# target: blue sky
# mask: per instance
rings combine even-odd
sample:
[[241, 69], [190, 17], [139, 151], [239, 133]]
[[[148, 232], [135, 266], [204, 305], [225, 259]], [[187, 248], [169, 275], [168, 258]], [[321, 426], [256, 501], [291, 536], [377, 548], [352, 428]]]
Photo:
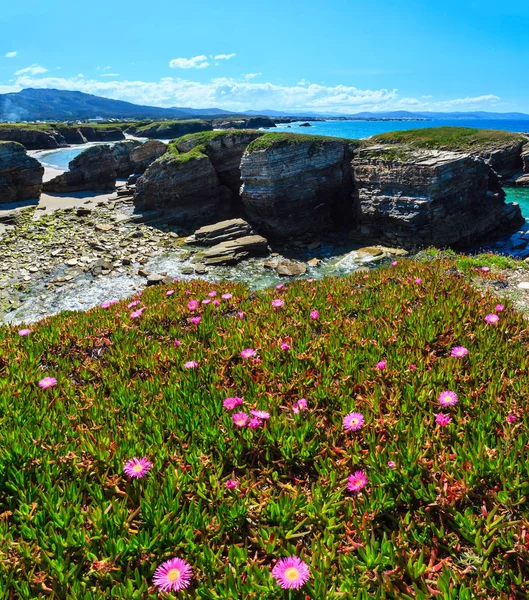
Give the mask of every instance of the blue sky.
[[52, 87], [77, 90], [138, 103], [162, 106], [220, 107], [231, 110], [270, 109], [352, 113], [364, 110], [476, 110], [529, 112], [529, 43], [529, 6], [528, 2], [379, 0], [270, 0], [264, 2], [204, 0], [143, 2], [115, 0], [81, 2], [29, 0], [5, 5], [0, 15], [0, 94], [28, 87]]

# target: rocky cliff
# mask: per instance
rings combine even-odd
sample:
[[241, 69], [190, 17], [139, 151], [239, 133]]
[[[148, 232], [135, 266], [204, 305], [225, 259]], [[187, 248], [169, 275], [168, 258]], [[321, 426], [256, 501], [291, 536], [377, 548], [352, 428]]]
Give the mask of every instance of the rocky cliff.
[[160, 141], [156, 140], [150, 140], [134, 148], [131, 153], [130, 158], [134, 166], [133, 173], [139, 174], [144, 173], [147, 168], [157, 159], [165, 153], [167, 149], [167, 145]]
[[483, 159], [469, 154], [435, 150], [413, 150], [408, 147], [379, 146], [359, 150], [352, 163], [355, 187], [354, 196], [358, 220], [364, 234], [383, 239], [402, 247], [463, 245], [472, 243], [499, 229], [502, 224], [515, 224], [522, 221], [518, 205], [506, 205], [504, 201], [505, 196], [496, 173]]
[[0, 141], [13, 141], [22, 144], [26, 150], [49, 149], [54, 149], [67, 146], [68, 144], [62, 135], [56, 131], [52, 130], [29, 129], [24, 127], [8, 127], [0, 126]]
[[104, 128], [87, 126], [82, 126], [78, 128], [78, 130], [88, 142], [105, 142], [125, 140], [125, 136], [122, 130], [116, 127], [109, 126]]
[[174, 218], [201, 224], [211, 223], [231, 214], [239, 197], [240, 177], [240, 162], [247, 145], [261, 135], [259, 132], [206, 132], [182, 137], [171, 144], [167, 153], [153, 163], [136, 183], [135, 205], [142, 210], [154, 210], [172, 214]]
[[134, 140], [126, 140], [118, 142], [112, 146], [112, 153], [116, 161], [116, 165], [115, 169], [118, 177], [126, 177], [136, 172], [136, 166], [130, 155], [134, 150], [136, 148], [141, 145], [141, 142]]
[[271, 128], [276, 127], [275, 121], [268, 117], [251, 117], [246, 119], [235, 119], [223, 121], [215, 121], [213, 125], [215, 129], [248, 129]]
[[88, 190], [93, 191], [114, 189], [117, 176], [116, 170], [118, 163], [109, 145], [94, 145], [83, 151], [70, 162], [68, 171], [44, 183], [43, 189], [48, 192], [62, 193]]
[[242, 179], [241, 198], [248, 219], [258, 230], [276, 239], [287, 239], [292, 236], [335, 229], [351, 221], [352, 213], [352, 203], [351, 196], [353, 187], [352, 174], [350, 166], [354, 145], [351, 141], [300, 135], [270, 133], [265, 135], [249, 146], [241, 161], [241, 175]]
[[40, 197], [44, 169], [40, 163], [35, 159], [27, 155], [25, 148], [21, 144], [14, 142], [0, 142], [0, 202], [9, 202]]

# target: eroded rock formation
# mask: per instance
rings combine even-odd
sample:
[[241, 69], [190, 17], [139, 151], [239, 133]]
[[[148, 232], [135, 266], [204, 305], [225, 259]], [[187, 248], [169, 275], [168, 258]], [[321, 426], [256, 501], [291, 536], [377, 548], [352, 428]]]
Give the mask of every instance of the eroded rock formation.
[[483, 159], [469, 154], [434, 150], [421, 150], [397, 149], [393, 146], [359, 149], [353, 163], [355, 190], [354, 195], [358, 219], [363, 233], [405, 247], [434, 245], [442, 247], [457, 244], [462, 245], [472, 243], [497, 230], [501, 225], [522, 220], [518, 205], [506, 205], [504, 201], [505, 196], [496, 173]]
[[134, 167], [133, 173], [140, 174], [144, 173], [147, 168], [158, 158], [162, 156], [167, 151], [167, 145], [158, 140], [150, 140], [138, 145], [131, 151], [130, 159]]
[[17, 142], [23, 145], [25, 149], [29, 150], [44, 149], [54, 149], [68, 146], [67, 142], [61, 134], [55, 131], [49, 131], [37, 129], [29, 129], [25, 127], [2, 127], [0, 129], [0, 141], [10, 141]]
[[269, 134], [247, 149], [241, 161], [241, 175], [242, 179], [241, 198], [248, 219], [258, 230], [277, 239], [287, 239], [292, 236], [314, 233], [337, 228], [340, 222], [346, 224], [352, 214], [351, 197], [353, 186], [350, 164], [354, 145], [346, 141], [312, 137]]
[[43, 189], [48, 192], [62, 193], [88, 190], [93, 191], [114, 189], [117, 176], [116, 170], [118, 163], [109, 145], [94, 145], [83, 151], [69, 163], [69, 170], [44, 183]]
[[21, 144], [14, 142], [6, 142], [0, 141], [0, 202], [9, 202], [40, 197], [44, 169], [40, 163], [35, 159], [27, 155], [25, 148]]

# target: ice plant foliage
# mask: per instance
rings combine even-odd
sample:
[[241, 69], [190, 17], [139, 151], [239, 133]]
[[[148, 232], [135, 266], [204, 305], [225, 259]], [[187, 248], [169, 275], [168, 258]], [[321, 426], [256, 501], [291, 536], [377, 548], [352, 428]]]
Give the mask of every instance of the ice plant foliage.
[[[529, 421], [529, 330], [525, 318], [486, 289], [476, 289], [476, 272], [453, 259], [399, 259], [399, 264], [341, 278], [290, 282], [281, 289], [250, 290], [237, 282], [214, 283], [196, 280], [152, 287], [105, 309], [59, 314], [28, 326], [0, 326], [0, 514], [0, 597], [32, 598], [46, 593], [79, 600], [96, 589], [100, 597], [134, 598], [323, 598], [430, 597], [493, 598], [528, 597], [525, 514], [529, 512], [526, 438]], [[270, 573], [287, 556], [310, 566], [310, 573], [298, 562]], [[500, 317], [497, 325], [484, 322], [487, 312]], [[468, 256], [477, 267], [495, 262]], [[30, 338], [20, 337], [20, 327], [30, 327]], [[272, 300], [282, 299], [285, 308], [272, 308]], [[493, 282], [493, 273], [482, 276], [481, 284]], [[377, 361], [386, 363], [386, 370], [376, 369]]]
[[174, 558], [161, 564], [155, 571], [153, 577], [153, 584], [163, 592], [177, 592], [186, 588], [191, 584], [192, 572], [191, 566], [185, 561], [179, 558]]
[[272, 571], [272, 575], [280, 587], [284, 589], [299, 589], [310, 579], [310, 570], [308, 565], [295, 555], [287, 558], [282, 559], [277, 562]]

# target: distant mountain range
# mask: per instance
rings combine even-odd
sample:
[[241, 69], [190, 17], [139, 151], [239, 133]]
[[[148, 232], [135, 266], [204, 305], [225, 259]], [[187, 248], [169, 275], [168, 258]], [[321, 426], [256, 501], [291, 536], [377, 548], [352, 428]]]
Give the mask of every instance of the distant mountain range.
[[243, 113], [236, 113], [219, 108], [197, 109], [182, 107], [165, 108], [139, 105], [123, 101], [110, 99], [80, 92], [51, 89], [38, 89], [28, 88], [16, 93], [0, 94], [0, 121], [13, 121], [58, 120], [63, 121], [102, 118], [131, 119], [135, 118], [154, 119], [171, 119], [188, 118], [254, 116], [314, 118], [389, 119], [477, 120], [529, 120], [529, 115], [522, 113], [497, 113], [480, 111], [474, 112], [417, 112], [401, 111], [379, 112], [363, 112], [347, 115], [332, 113], [318, 113], [310, 111], [298, 111], [250, 110]]

